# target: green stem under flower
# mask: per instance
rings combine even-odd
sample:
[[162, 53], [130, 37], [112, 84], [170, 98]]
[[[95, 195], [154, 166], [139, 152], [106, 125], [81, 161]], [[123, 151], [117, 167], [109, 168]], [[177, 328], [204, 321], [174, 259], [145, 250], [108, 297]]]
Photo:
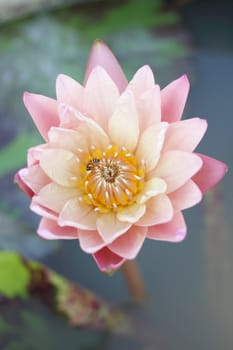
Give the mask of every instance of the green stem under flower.
[[122, 267], [123, 272], [128, 288], [130, 294], [133, 299], [138, 302], [142, 302], [145, 301], [147, 295], [143, 278], [138, 268], [138, 266], [135, 260], [127, 260]]

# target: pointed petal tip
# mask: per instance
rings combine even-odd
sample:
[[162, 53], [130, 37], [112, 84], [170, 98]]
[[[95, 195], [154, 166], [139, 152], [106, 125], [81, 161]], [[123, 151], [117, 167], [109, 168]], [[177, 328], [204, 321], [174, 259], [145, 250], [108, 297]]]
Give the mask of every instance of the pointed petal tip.
[[92, 255], [97, 265], [101, 272], [103, 272], [109, 275], [110, 275], [118, 269], [119, 269], [126, 259], [123, 258], [112, 252], [106, 247], [104, 247]]

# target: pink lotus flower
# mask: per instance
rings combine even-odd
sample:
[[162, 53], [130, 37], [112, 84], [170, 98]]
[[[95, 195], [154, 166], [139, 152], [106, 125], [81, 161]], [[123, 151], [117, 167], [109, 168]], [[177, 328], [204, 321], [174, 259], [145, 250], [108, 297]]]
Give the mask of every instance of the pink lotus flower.
[[104, 43], [97, 41], [92, 48], [87, 67], [83, 86], [66, 75], [59, 75], [56, 84], [57, 100], [40, 95], [25, 93], [24, 103], [46, 143], [29, 149], [28, 154], [27, 167], [16, 173], [16, 181], [23, 191], [31, 197], [31, 210], [42, 216], [38, 231], [39, 236], [48, 239], [79, 239], [80, 247], [87, 253], [92, 254], [98, 266], [102, 271], [109, 272], [118, 268], [128, 259], [135, 259], [146, 238], [176, 242], [183, 240], [186, 234], [186, 225], [181, 211], [198, 203], [204, 193], [217, 183], [226, 173], [226, 165], [212, 158], [193, 152], [205, 133], [208, 124], [205, 120], [197, 118], [180, 121], [189, 90], [189, 82], [185, 75], [174, 81], [162, 90], [154, 81], [153, 73], [148, 65], [140, 68], [128, 83], [115, 57]]

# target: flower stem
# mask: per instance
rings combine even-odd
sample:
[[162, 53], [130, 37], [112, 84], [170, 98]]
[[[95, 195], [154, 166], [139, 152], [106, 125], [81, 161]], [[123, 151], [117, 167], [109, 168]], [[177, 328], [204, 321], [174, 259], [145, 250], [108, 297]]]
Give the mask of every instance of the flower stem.
[[122, 267], [123, 272], [128, 288], [130, 294], [133, 299], [138, 302], [142, 302], [145, 301], [147, 293], [145, 288], [144, 281], [140, 272], [138, 268], [138, 266], [135, 260], [127, 260]]

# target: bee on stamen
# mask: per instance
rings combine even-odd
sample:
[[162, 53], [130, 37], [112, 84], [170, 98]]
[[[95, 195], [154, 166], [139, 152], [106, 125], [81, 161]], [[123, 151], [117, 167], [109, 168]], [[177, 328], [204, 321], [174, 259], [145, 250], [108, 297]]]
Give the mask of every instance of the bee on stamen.
[[93, 170], [96, 166], [98, 166], [99, 161], [100, 163], [100, 159], [96, 158], [91, 159], [89, 162], [88, 162], [86, 166], [86, 170], [89, 171]]

